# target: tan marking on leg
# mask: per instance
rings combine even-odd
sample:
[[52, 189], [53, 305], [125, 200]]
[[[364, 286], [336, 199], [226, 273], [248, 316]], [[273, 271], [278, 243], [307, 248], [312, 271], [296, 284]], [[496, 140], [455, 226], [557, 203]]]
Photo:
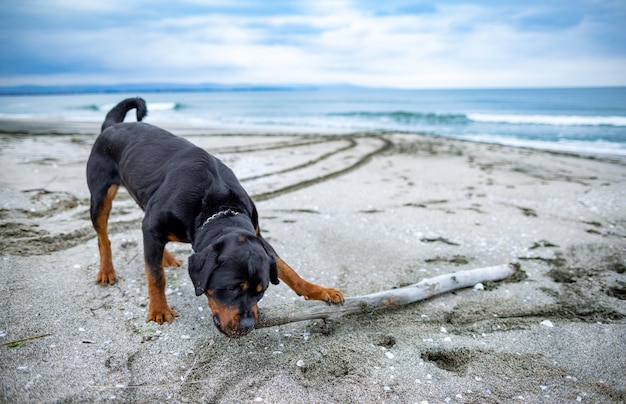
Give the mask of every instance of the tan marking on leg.
[[112, 202], [115, 197], [119, 187], [117, 184], [112, 184], [109, 188], [102, 204], [102, 210], [96, 220], [96, 230], [98, 238], [98, 244], [100, 259], [100, 264], [99, 271], [97, 275], [96, 282], [102, 285], [106, 285], [115, 284], [117, 277], [112, 262], [112, 257], [110, 241], [108, 237], [108, 222], [109, 216], [112, 206]]
[[179, 267], [181, 266], [181, 262], [174, 257], [167, 249], [164, 249], [163, 260], [163, 266], [166, 267]]
[[342, 303], [344, 299], [343, 293], [333, 288], [326, 288], [307, 281], [302, 278], [288, 265], [279, 257], [276, 257], [276, 262], [278, 270], [278, 277], [284, 282], [295, 292], [308, 300], [319, 300], [337, 304]]
[[161, 282], [156, 282], [148, 265], [146, 263], [145, 268], [146, 276], [148, 283], [149, 307], [149, 313], [146, 322], [154, 321], [160, 325], [164, 322], [172, 323], [178, 315], [174, 310], [169, 307], [165, 294], [165, 287], [166, 283], [165, 278], [165, 274], [163, 268], [159, 268]]

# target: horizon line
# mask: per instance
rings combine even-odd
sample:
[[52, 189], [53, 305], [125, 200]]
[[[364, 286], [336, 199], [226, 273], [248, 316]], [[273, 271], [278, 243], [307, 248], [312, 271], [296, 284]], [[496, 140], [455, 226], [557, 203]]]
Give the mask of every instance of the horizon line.
[[161, 83], [155, 82], [151, 83], [83, 84], [34, 84], [0, 85], [0, 95], [53, 95], [119, 93], [134, 91], [140, 91], [148, 93], [169, 92], [233, 92], [292, 91], [338, 89], [373, 90], [422, 91], [500, 90], [526, 90], [591, 89], [609, 89], [626, 88], [626, 85], [592, 85], [526, 86], [482, 87], [425, 87], [407, 88], [376, 86], [368, 86], [349, 84], [252, 84], [241, 83], [237, 84], [203, 83]]

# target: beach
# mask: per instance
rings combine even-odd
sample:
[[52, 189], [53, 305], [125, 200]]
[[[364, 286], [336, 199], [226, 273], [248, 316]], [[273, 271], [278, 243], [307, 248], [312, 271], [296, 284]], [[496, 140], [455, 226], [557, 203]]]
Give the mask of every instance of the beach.
[[[98, 244], [89, 217], [89, 195], [85, 180], [85, 165], [100, 125], [37, 122], [37, 135], [25, 133], [29, 123], [2, 122], [0, 138], [0, 309], [0, 402], [251, 402], [280, 403], [339, 402], [379, 403], [626, 402], [626, 162], [623, 157], [561, 153], [395, 132], [368, 132], [343, 135], [201, 131], [182, 126], [168, 128], [213, 154], [233, 169], [257, 204], [262, 231], [281, 257], [306, 279], [356, 296], [411, 284], [430, 277], [461, 270], [505, 264], [520, 265], [515, 278], [487, 283], [402, 307], [346, 317], [330, 324], [309, 321], [259, 329], [240, 339], [228, 339], [213, 326], [205, 297], [196, 297], [186, 269], [190, 245], [170, 242], [168, 249], [184, 266], [166, 269], [168, 302], [180, 316], [171, 324], [146, 323], [148, 297], [143, 265], [141, 226], [142, 212], [123, 189], [114, 201], [109, 229], [118, 282], [109, 288], [94, 284], [98, 267]], [[301, 300], [284, 283], [269, 288], [259, 306], [261, 310]]]

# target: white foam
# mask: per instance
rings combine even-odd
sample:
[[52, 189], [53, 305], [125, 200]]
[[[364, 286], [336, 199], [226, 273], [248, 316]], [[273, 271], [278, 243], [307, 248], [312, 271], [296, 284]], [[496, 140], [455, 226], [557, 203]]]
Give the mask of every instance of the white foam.
[[477, 114], [471, 113], [467, 115], [469, 119], [476, 122], [497, 123], [520, 124], [536, 124], [547, 125], [570, 126], [626, 126], [626, 117], [618, 116], [590, 116], [568, 115], [527, 115], [505, 114]]
[[[153, 111], [175, 111], [178, 105], [176, 102], [148, 102], [147, 105], [148, 112]], [[98, 111], [107, 112], [117, 105], [116, 103], [107, 103], [105, 104], [101, 104], [96, 106]]]
[[147, 103], [148, 112], [149, 111], [165, 111], [176, 110], [176, 109], [178, 105], [176, 102], [157, 102], [155, 103]]
[[592, 141], [560, 140], [556, 142], [549, 141], [533, 140], [491, 135], [486, 134], [484, 135], [469, 135], [457, 137], [467, 140], [486, 143], [492, 143], [517, 147], [524, 147], [545, 150], [586, 154], [592, 154], [622, 156], [626, 156], [626, 145], [618, 143], [598, 140]]

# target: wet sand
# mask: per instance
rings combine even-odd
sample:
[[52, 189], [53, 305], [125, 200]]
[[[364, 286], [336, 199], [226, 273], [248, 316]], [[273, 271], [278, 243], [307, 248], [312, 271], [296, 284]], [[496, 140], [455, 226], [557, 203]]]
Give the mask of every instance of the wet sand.
[[[200, 135], [195, 131], [176, 130], [232, 167], [258, 205], [262, 230], [281, 256], [306, 279], [343, 290], [350, 297], [414, 283], [424, 278], [465, 269], [512, 263], [519, 263], [522, 273], [513, 279], [450, 293], [405, 307], [348, 317], [330, 325], [312, 321], [256, 330], [243, 339], [228, 339], [215, 329], [204, 297], [196, 297], [185, 267], [190, 245], [171, 243], [168, 248], [185, 266], [166, 269], [169, 303], [180, 315], [173, 324], [146, 323], [147, 289], [143, 270], [140, 210], [126, 192], [120, 192], [113, 206], [110, 229], [114, 262], [120, 281], [110, 288], [95, 285], [98, 262], [96, 237], [89, 220], [85, 165], [98, 125], [50, 129], [55, 135], [0, 134], [0, 308], [0, 400], [4, 402], [85, 402], [115, 400], [126, 402], [372, 402], [461, 402], [624, 402], [626, 394], [626, 163], [618, 158], [578, 156], [414, 135], [370, 134], [343, 136], [260, 134]], [[283, 284], [270, 287], [259, 307], [273, 307], [300, 299]], [[22, 132], [4, 124], [0, 129]]]

